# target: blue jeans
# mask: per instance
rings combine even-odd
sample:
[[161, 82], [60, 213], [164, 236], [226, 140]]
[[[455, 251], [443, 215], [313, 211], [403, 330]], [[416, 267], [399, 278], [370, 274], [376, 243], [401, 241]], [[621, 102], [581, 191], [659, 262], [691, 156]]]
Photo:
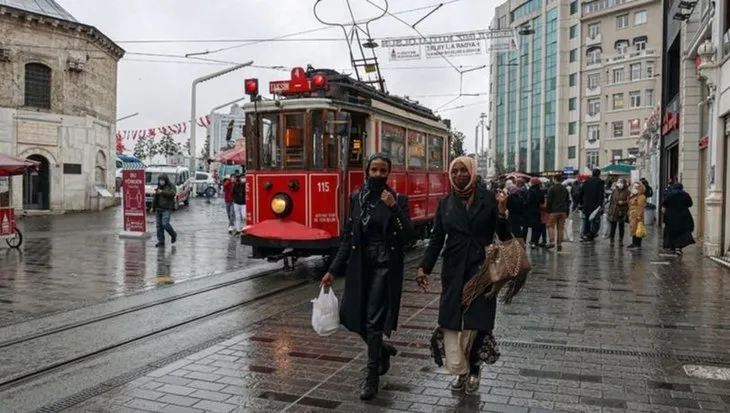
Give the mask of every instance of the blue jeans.
[[165, 241], [164, 232], [167, 231], [173, 241], [177, 239], [177, 235], [170, 223], [171, 211], [167, 210], [161, 210], [157, 209], [156, 212], [156, 222], [157, 238], [159, 243], [164, 243]]

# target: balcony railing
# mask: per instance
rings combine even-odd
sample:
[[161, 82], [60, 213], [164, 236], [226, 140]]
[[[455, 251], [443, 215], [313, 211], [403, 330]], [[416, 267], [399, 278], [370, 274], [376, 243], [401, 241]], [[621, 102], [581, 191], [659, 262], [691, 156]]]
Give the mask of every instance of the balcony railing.
[[599, 86], [597, 87], [592, 89], [588, 87], [585, 90], [585, 95], [586, 97], [590, 97], [600, 95], [601, 91], [601, 87]]
[[603, 59], [604, 63], [610, 63], [640, 58], [645, 57], [653, 57], [657, 55], [656, 50], [652, 49], [647, 49], [639, 51], [630, 51], [626, 53], [621, 54], [617, 54]]
[[595, 13], [614, 7], [623, 5], [637, 0], [598, 0], [583, 4], [582, 15], [585, 16], [590, 14]]

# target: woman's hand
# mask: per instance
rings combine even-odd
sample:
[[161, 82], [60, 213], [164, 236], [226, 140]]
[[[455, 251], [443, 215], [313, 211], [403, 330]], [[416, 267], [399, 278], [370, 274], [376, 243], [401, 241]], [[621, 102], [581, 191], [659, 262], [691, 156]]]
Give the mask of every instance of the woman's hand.
[[498, 213], [501, 215], [506, 215], [507, 211], [507, 196], [504, 191], [498, 191], [497, 195], [498, 209]]
[[334, 280], [334, 275], [330, 272], [328, 272], [322, 277], [321, 282], [321, 286], [326, 287], [330, 287], [332, 284]]
[[392, 208], [396, 203], [396, 201], [391, 192], [387, 190], [384, 190], [381, 195], [381, 199], [385, 204], [387, 207]]
[[424, 271], [422, 267], [418, 267], [417, 270], [416, 281], [418, 285], [423, 291], [423, 292], [427, 292], [428, 291], [429, 283], [428, 278]]

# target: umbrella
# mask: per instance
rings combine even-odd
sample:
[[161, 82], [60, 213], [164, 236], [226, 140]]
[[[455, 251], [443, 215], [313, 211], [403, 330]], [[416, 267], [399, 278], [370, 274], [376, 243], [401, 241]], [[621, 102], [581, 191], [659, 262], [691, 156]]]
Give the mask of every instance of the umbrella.
[[10, 155], [0, 154], [0, 176], [4, 177], [23, 174], [27, 168], [37, 169], [41, 162], [39, 162], [28, 159], [24, 159], [11, 156]]
[[242, 165], [246, 163], [246, 158], [245, 147], [238, 147], [225, 152], [220, 153], [216, 156], [216, 160], [224, 164], [230, 161], [234, 164], [238, 165]]
[[615, 163], [611, 163], [601, 168], [601, 171], [605, 173], [612, 173], [616, 174], [625, 175], [630, 174], [633, 169], [634, 171], [634, 166], [626, 164]]

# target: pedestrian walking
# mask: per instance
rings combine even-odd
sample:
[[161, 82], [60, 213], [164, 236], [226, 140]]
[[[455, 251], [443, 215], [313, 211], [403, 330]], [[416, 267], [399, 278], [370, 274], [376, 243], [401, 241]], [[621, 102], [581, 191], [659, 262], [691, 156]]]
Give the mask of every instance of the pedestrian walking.
[[406, 195], [398, 194], [386, 184], [393, 164], [387, 154], [377, 153], [369, 157], [366, 168], [366, 181], [361, 190], [350, 196], [349, 211], [339, 249], [328, 271], [321, 280], [321, 285], [330, 286], [335, 277], [345, 277], [345, 289], [340, 312], [340, 320], [347, 329], [358, 334], [367, 344], [367, 375], [360, 394], [361, 400], [370, 400], [378, 394], [379, 376], [386, 374], [390, 367], [390, 358], [398, 353], [394, 347], [384, 342], [383, 335], [389, 337], [397, 328], [403, 280], [405, 247], [411, 238], [413, 230], [409, 214], [408, 199]]
[[593, 241], [598, 235], [600, 227], [600, 222], [601, 216], [600, 212], [595, 214], [594, 213], [603, 206], [605, 195], [605, 183], [600, 177], [601, 172], [599, 168], [592, 171], [592, 177], [582, 184], [580, 197], [584, 221], [583, 224], [585, 230], [581, 241]]
[[235, 227], [235, 217], [233, 193], [234, 182], [237, 178], [237, 174], [234, 174], [233, 179], [230, 175], [225, 177], [223, 183], [223, 189], [226, 212], [228, 219], [229, 226], [228, 229], [229, 234], [233, 234]]
[[165, 243], [165, 231], [170, 235], [172, 245], [177, 241], [177, 234], [172, 226], [170, 222], [171, 218], [171, 212], [175, 209], [176, 197], [176, 187], [169, 179], [168, 174], [161, 174], [158, 179], [158, 185], [154, 194], [152, 204], [152, 209], [156, 215], [156, 228], [157, 242], [156, 247], [164, 247]]
[[564, 229], [568, 214], [570, 210], [570, 194], [567, 188], [563, 186], [560, 177], [556, 176], [554, 179], [554, 183], [548, 192], [547, 199], [548, 225], [550, 229], [550, 236], [551, 242], [548, 246], [549, 248], [556, 247], [558, 251], [562, 251], [562, 244], [564, 237]]
[[452, 160], [449, 171], [452, 192], [440, 200], [436, 213], [429, 244], [417, 269], [416, 281], [424, 291], [428, 289], [428, 280], [445, 244], [441, 274], [441, 294], [438, 319], [439, 330], [443, 337], [447, 371], [457, 377], [450, 387], [454, 391], [476, 392], [480, 385], [481, 351], [484, 343], [493, 343], [492, 329], [494, 329], [497, 303], [495, 295], [487, 299], [484, 293], [476, 296], [465, 310], [462, 306], [463, 290], [468, 281], [477, 275], [486, 258], [484, 249], [493, 242], [495, 233], [499, 227], [499, 236], [503, 241], [511, 238], [508, 221], [503, 215], [506, 211], [506, 195], [500, 192], [501, 210], [494, 193], [483, 190], [475, 184], [476, 163], [472, 158], [463, 156]]
[[530, 181], [530, 187], [527, 191], [524, 216], [526, 226], [530, 228], [531, 234], [530, 241], [530, 245], [533, 249], [537, 247], [543, 232], [544, 224], [542, 223], [541, 212], [541, 206], [545, 200], [544, 194], [541, 188], [541, 182], [539, 178], [533, 177]]
[[663, 247], [678, 255], [682, 255], [682, 249], [695, 243], [692, 233], [694, 230], [694, 221], [690, 209], [693, 205], [693, 201], [691, 197], [684, 189], [682, 184], [678, 182], [671, 187], [661, 205], [665, 210], [663, 216], [664, 227], [663, 242]]
[[628, 221], [629, 213], [629, 206], [628, 204], [630, 193], [628, 186], [625, 179], [621, 178], [614, 184], [612, 191], [607, 214], [607, 218], [610, 225], [610, 243], [614, 244], [617, 228], [619, 233], [618, 243], [621, 247], [623, 243], [625, 232], [625, 225]]
[[235, 233], [238, 234], [242, 232], [245, 221], [245, 189], [246, 191], [245, 182], [245, 176], [241, 175], [238, 176], [233, 185], [232, 192], [234, 212], [235, 229]]
[[632, 237], [632, 242], [628, 248], [631, 249], [636, 249], [641, 247], [642, 243], [642, 239], [646, 236], [644, 222], [646, 202], [646, 198], [644, 194], [645, 189], [643, 184], [639, 181], [633, 183], [630, 196], [629, 197], [629, 220], [630, 230]]

